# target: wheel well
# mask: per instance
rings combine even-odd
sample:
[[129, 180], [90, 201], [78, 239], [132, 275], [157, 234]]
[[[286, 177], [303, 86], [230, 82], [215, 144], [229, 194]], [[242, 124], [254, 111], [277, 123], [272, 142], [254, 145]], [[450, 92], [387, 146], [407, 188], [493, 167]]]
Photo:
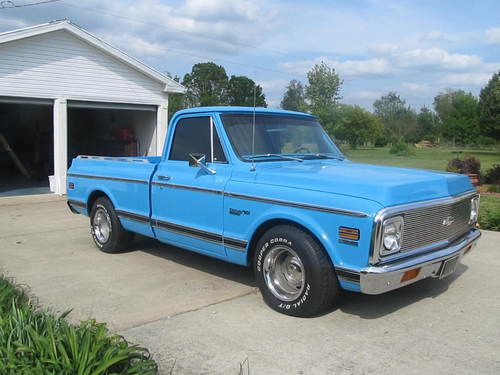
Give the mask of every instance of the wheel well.
[[261, 224], [253, 234], [249, 244], [247, 255], [247, 264], [251, 265], [255, 254], [256, 248], [257, 243], [263, 234], [268, 230], [273, 227], [280, 225], [290, 225], [295, 227], [305, 232], [311, 236], [325, 251], [323, 244], [319, 240], [316, 235], [312, 233], [309, 229], [298, 223], [291, 220], [285, 219], [272, 219]]
[[91, 193], [87, 201], [87, 210], [89, 215], [94, 203], [98, 198], [103, 197], [107, 197], [109, 200], [109, 198], [106, 193], [102, 192], [104, 191], [96, 190]]

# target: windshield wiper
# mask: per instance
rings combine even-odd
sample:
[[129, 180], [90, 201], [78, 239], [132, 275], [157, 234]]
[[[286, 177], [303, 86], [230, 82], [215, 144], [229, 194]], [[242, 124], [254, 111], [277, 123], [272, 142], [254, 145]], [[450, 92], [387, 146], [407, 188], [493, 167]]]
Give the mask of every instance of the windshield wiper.
[[333, 159], [341, 161], [345, 160], [345, 157], [340, 156], [336, 156], [328, 154], [322, 153], [316, 153], [314, 154], [306, 154], [306, 156], [312, 156], [323, 159]]
[[266, 154], [248, 155], [244, 156], [245, 159], [252, 160], [260, 158], [271, 157], [277, 157], [282, 159], [300, 161], [298, 162], [303, 162], [303, 159], [296, 157], [280, 154], [275, 154], [270, 153]]

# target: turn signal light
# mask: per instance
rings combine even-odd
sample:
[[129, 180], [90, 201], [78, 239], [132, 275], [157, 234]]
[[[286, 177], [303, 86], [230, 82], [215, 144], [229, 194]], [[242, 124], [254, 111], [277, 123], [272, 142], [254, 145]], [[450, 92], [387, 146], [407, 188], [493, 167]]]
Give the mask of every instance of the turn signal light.
[[401, 282], [405, 282], [411, 280], [415, 278], [419, 275], [421, 268], [419, 267], [405, 272], [402, 277], [401, 280]]

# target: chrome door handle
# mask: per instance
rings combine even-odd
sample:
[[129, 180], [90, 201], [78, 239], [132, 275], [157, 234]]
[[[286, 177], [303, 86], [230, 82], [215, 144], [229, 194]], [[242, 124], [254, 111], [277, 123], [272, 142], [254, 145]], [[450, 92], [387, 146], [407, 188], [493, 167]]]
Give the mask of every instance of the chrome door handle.
[[169, 176], [163, 175], [159, 175], [157, 176], [159, 180], [170, 180], [171, 177]]

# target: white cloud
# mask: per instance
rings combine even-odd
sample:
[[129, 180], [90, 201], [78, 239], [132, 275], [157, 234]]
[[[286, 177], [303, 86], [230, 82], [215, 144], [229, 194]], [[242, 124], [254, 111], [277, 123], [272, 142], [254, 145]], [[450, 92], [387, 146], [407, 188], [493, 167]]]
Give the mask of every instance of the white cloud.
[[340, 75], [351, 76], [378, 75], [388, 73], [391, 68], [388, 60], [381, 58], [375, 58], [363, 60], [348, 60], [342, 61], [333, 59], [329, 59], [325, 57], [319, 57], [313, 60], [304, 60], [284, 63], [280, 65], [288, 71], [299, 74], [303, 74], [309, 70], [315, 65], [323, 61], [331, 67], [336, 69]]
[[467, 54], [451, 53], [439, 48], [431, 48], [427, 49], [416, 49], [404, 52], [396, 56], [399, 66], [405, 68], [431, 68], [443, 70], [460, 70], [469, 69], [481, 65], [483, 62], [479, 56]]
[[105, 34], [102, 38], [111, 44], [116, 45], [126, 46], [127, 50], [131, 52], [136, 56], [158, 56], [165, 55], [167, 51], [165, 47], [161, 44], [148, 41], [138, 36], [119, 34]]
[[448, 74], [442, 77], [441, 82], [446, 85], [461, 86], [482, 86], [487, 83], [490, 78], [491, 78], [491, 74], [485, 73], [478, 73], [473, 72], [469, 73], [460, 73]]
[[425, 92], [429, 90], [429, 85], [424, 83], [404, 82], [403, 81], [402, 86], [413, 92]]
[[494, 27], [496, 28], [491, 28], [486, 31], [486, 35], [488, 43], [493, 44], [500, 44], [500, 27]]
[[199, 19], [208, 19], [212, 21], [215, 19], [225, 19], [233, 21], [236, 20], [257, 21], [261, 14], [258, 3], [244, 0], [234, 0], [230, 1], [222, 0], [187, 0], [185, 5], [181, 10], [188, 16]]
[[377, 55], [386, 55], [395, 53], [399, 48], [399, 46], [395, 44], [387, 43], [379, 43], [377, 44], [372, 44], [368, 46], [369, 51]]
[[449, 41], [449, 37], [444, 34], [443, 32], [435, 30], [434, 30], [427, 33], [426, 33], [420, 37], [420, 41], [425, 42], [443, 42]]

